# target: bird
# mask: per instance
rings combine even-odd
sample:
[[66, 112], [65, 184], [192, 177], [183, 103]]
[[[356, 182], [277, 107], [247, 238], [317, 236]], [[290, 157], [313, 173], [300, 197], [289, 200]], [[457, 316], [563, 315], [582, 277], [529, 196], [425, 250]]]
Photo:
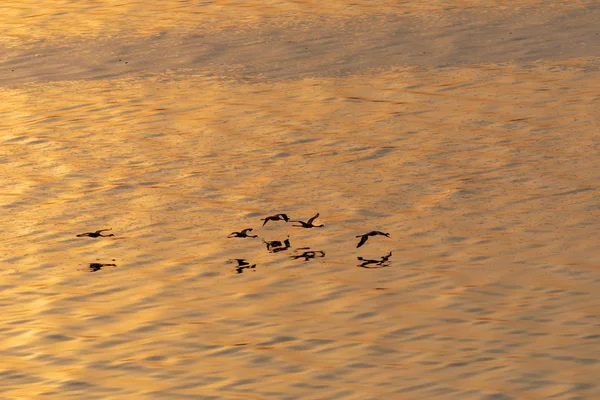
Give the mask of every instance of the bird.
[[358, 238], [359, 236], [361, 239], [357, 245], [356, 247], [358, 248], [362, 246], [368, 239], [369, 236], [373, 236], [380, 235], [385, 236], [389, 238], [389, 233], [385, 233], [378, 231], [372, 231], [362, 235], [355, 236]]
[[252, 228], [247, 228], [245, 229], [244, 229], [240, 232], [232, 232], [232, 233], [228, 235], [228, 238], [238, 237], [243, 238], [249, 237], [253, 238], [257, 238], [259, 236], [255, 235], [248, 235], [247, 232], [249, 232], [253, 230]]
[[106, 229], [98, 230], [94, 232], [88, 232], [76, 235], [78, 237], [94, 237], [92, 238], [101, 237], [110, 237], [114, 236], [114, 234], [102, 235], [101, 232], [108, 231], [112, 229], [111, 227], [110, 229]]
[[264, 221], [263, 226], [269, 221], [271, 220], [274, 221], [284, 220], [288, 223], [289, 219], [287, 215], [282, 213], [271, 216], [269, 216], [263, 219], [260, 219]]
[[315, 215], [306, 222], [300, 221], [290, 221], [293, 222], [297, 222], [301, 224], [302, 225], [293, 225], [291, 226], [298, 227], [308, 228], [317, 227], [324, 227], [324, 225], [313, 225], [313, 221], [317, 218], [318, 218], [320, 214], [318, 213]]

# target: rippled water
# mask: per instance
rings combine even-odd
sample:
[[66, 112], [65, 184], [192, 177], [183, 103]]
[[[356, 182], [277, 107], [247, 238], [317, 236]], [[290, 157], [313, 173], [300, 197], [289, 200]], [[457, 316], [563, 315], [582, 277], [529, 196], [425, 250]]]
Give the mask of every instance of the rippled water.
[[[599, 210], [600, 35], [597, 26], [600, 10], [589, 2], [511, 2], [449, 1], [417, 2], [263, 2], [258, 6], [236, 1], [166, 2], [145, 8], [139, 2], [108, 0], [83, 4], [58, 1], [4, 1], [0, 15], [0, 142], [0, 212], [1, 397], [12, 399], [54, 398], [267, 399], [594, 399], [600, 397]], [[304, 221], [318, 212], [322, 228], [304, 229], [282, 221], [261, 222], [261, 218], [279, 213]], [[372, 230], [390, 232], [390, 238], [375, 236], [357, 250], [358, 236]], [[251, 227], [258, 238], [226, 238], [231, 232]], [[94, 238], [75, 235], [101, 229], [114, 236]]]

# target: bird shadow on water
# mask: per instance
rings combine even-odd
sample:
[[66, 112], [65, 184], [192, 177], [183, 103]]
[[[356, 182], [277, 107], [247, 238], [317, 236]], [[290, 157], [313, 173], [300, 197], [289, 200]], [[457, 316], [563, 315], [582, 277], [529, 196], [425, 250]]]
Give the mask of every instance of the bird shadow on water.
[[309, 249], [311, 248], [307, 247], [303, 247], [301, 248], [297, 248], [295, 251], [299, 253], [300, 251], [305, 250], [301, 254], [297, 254], [290, 256], [290, 258], [297, 259], [305, 258], [304, 259], [304, 261], [310, 261], [308, 260], [313, 259], [316, 257], [324, 257], [326, 252], [322, 251], [314, 251]]
[[90, 237], [94, 238], [101, 237], [113, 237], [116, 235], [112, 234], [103, 235], [102, 232], [109, 231], [113, 229], [111, 228], [107, 229], [103, 229], [92, 232], [88, 232], [76, 235], [78, 237]]
[[362, 257], [357, 257], [358, 260], [363, 262], [361, 264], [357, 265], [359, 267], [369, 269], [385, 268], [390, 266], [389, 262], [389, 258], [392, 256], [392, 252], [390, 251], [387, 255], [383, 256], [382, 255], [380, 260], [368, 259], [366, 259]]
[[256, 264], [252, 264], [252, 265], [244, 259], [230, 259], [229, 262], [237, 262], [237, 267], [235, 267], [237, 274], [241, 274], [243, 273], [245, 269], [254, 269], [256, 268]]
[[291, 244], [288, 235], [288, 238], [283, 241], [268, 241], [262, 240], [264, 241], [262, 242], [266, 244], [267, 251], [271, 253], [276, 253], [281, 251], [285, 251], [291, 247]]
[[[89, 272], [96, 272], [106, 267], [115, 267], [118, 265], [114, 263], [100, 263], [94, 262], [96, 263], [90, 263], [89, 266]], [[111, 261], [115, 261], [114, 259]]]

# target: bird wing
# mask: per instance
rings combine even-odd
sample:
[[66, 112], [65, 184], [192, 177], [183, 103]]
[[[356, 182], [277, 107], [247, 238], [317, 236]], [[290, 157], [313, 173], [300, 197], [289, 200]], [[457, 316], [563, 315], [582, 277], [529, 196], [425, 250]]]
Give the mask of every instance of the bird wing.
[[111, 227], [110, 229], [106, 229], [98, 230], [94, 233], [98, 234], [105, 231], [109, 231], [113, 229]]
[[307, 224], [312, 224], [312, 223], [315, 219], [319, 217], [319, 213], [316, 214], [316, 215], [311, 218], [307, 221]]
[[359, 242], [356, 247], [358, 248], [362, 246], [368, 239], [368, 236], [367, 235], [363, 235], [362, 237], [361, 235], [361, 240]]
[[279, 214], [279, 216], [280, 216], [287, 222], [289, 221], [289, 217], [285, 214]]

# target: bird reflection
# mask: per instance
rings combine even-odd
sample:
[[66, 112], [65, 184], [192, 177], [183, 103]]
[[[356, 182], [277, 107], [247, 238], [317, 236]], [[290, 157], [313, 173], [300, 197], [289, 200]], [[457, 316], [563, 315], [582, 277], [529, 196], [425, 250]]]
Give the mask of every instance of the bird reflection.
[[[365, 259], [362, 257], [357, 257], [358, 260], [363, 262], [357, 266], [369, 269], [382, 268], [389, 267], [388, 259], [392, 256], [392, 252], [389, 252], [386, 256], [382, 256], [380, 260]], [[374, 265], [372, 266], [368, 266], [372, 264]]]
[[247, 259], [233, 259], [228, 261], [235, 261], [239, 264], [238, 265], [236, 268], [237, 273], [239, 274], [243, 273], [243, 270], [246, 269], [254, 269], [256, 266], [256, 264], [250, 265], [251, 264], [245, 260]]
[[244, 229], [240, 232], [232, 232], [232, 233], [228, 235], [228, 238], [238, 237], [243, 238], [249, 237], [252, 238], [256, 238], [259, 236], [255, 235], [248, 235], [248, 232], [250, 232], [254, 229], [250, 228], [245, 228], [247, 229]]
[[288, 236], [288, 238], [283, 241], [283, 243], [280, 241], [263, 241], [266, 245], [267, 250], [272, 253], [274, 253], [287, 250], [291, 245]]
[[98, 230], [94, 232], [88, 232], [76, 235], [78, 237], [94, 237], [92, 238], [101, 237], [110, 237], [114, 236], [114, 234], [110, 234], [106, 235], [101, 234], [101, 232], [108, 231], [112, 230], [112, 228], [108, 229], [106, 229]]
[[[321, 251], [312, 251], [308, 250], [310, 251], [304, 251], [302, 254], [289, 256], [291, 257], [290, 258], [298, 259], [303, 258], [307, 261], [316, 257], [319, 253], [318, 257], [323, 257], [325, 256], [325, 252]], [[295, 251], [302, 250], [306, 250], [310, 248], [299, 248]]]
[[92, 272], [96, 272], [100, 270], [104, 267], [111, 266], [116, 267], [117, 265], [113, 263], [90, 263], [89, 268], [91, 273]]

